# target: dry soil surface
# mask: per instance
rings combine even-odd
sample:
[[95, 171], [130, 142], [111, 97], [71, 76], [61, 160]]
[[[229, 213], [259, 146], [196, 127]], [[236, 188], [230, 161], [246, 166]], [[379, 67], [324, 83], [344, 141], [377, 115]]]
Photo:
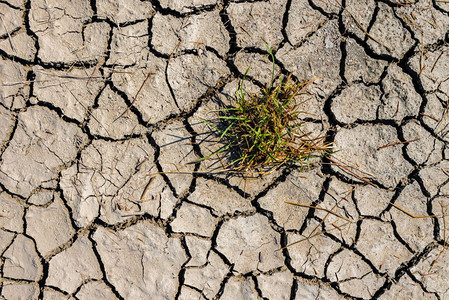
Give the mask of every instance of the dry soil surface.
[[[449, 248], [444, 251], [449, 235], [449, 32], [449, 3], [445, 0], [339, 0], [150, 0], [0, 0], [0, 297], [7, 299], [428, 299], [449, 299]], [[259, 178], [243, 178], [237, 174], [217, 173], [220, 168], [209, 160], [194, 162], [217, 147], [201, 118], [208, 118], [218, 102], [229, 103], [243, 73], [249, 67], [247, 87], [258, 90], [270, 81], [272, 65], [264, 41], [272, 48], [276, 58], [275, 74], [292, 74], [302, 81], [318, 77], [308, 89], [305, 118], [314, 134], [325, 134], [336, 147], [332, 160], [325, 159], [309, 168], [288, 167]], [[313, 207], [303, 207], [284, 203], [288, 201]]]

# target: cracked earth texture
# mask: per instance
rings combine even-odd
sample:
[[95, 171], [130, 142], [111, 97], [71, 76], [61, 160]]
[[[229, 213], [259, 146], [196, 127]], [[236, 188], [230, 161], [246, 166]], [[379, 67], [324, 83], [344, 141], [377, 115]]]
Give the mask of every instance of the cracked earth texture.
[[[345, 0], [238, 0], [0, 0], [0, 297], [7, 299], [449, 299], [449, 250], [444, 251], [449, 233], [449, 160], [449, 2], [442, 0], [403, 1]], [[218, 146], [205, 138], [208, 128], [201, 122], [220, 101], [228, 104], [242, 75], [249, 65], [247, 89], [260, 90], [270, 79], [271, 61], [263, 41], [276, 53], [276, 74], [292, 72], [300, 81], [322, 76], [310, 85], [305, 108], [312, 131], [325, 134], [339, 152], [306, 170], [290, 167], [253, 180], [213, 173], [210, 160], [192, 163]], [[313, 207], [293, 206], [288, 201]]]

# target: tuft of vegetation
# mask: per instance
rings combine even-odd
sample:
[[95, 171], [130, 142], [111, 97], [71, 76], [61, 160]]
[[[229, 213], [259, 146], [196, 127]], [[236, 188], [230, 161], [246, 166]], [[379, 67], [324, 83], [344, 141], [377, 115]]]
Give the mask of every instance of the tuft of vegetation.
[[218, 133], [219, 140], [224, 146], [200, 160], [204, 160], [224, 152], [229, 152], [231, 158], [227, 166], [230, 169], [240, 171], [248, 171], [256, 169], [272, 169], [287, 164], [309, 164], [310, 158], [319, 157], [329, 154], [332, 146], [325, 142], [325, 136], [313, 137], [312, 133], [304, 131], [305, 122], [300, 120], [300, 115], [306, 113], [298, 108], [301, 103], [298, 99], [304, 93], [307, 86], [313, 81], [299, 82], [293, 78], [291, 74], [285, 78], [281, 76], [275, 85], [274, 79], [275, 61], [274, 56], [270, 48], [266, 45], [272, 60], [273, 68], [270, 84], [259, 93], [248, 93], [243, 87], [249, 68], [246, 71], [236, 91], [235, 96], [230, 106], [216, 111], [218, 113], [219, 125], [215, 126], [208, 120], [201, 120], [207, 125]]

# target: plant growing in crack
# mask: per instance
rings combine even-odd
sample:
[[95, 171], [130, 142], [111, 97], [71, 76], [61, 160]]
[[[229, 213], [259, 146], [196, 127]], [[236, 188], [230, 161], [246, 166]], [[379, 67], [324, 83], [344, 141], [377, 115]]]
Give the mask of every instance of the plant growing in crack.
[[275, 58], [269, 46], [265, 44], [271, 57], [273, 67], [269, 84], [259, 93], [249, 93], [244, 88], [244, 84], [249, 68], [245, 72], [235, 93], [235, 97], [229, 106], [216, 110], [217, 118], [213, 120], [200, 119], [218, 136], [218, 142], [223, 145], [217, 150], [198, 160], [201, 161], [224, 154], [228, 159], [225, 169], [240, 172], [255, 171], [263, 172], [276, 169], [283, 165], [290, 164], [309, 165], [311, 159], [331, 154], [332, 145], [325, 142], [325, 136], [313, 137], [312, 133], [305, 130], [306, 122], [300, 119], [300, 115], [306, 113], [300, 110], [300, 97], [313, 80], [302, 82], [297, 81], [291, 74], [285, 77], [281, 76], [275, 83]]

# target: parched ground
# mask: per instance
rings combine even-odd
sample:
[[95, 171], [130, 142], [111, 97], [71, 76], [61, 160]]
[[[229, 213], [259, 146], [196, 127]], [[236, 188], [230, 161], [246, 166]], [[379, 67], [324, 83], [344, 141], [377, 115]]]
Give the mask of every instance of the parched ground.
[[[7, 299], [424, 299], [449, 299], [449, 248], [444, 251], [449, 235], [449, 1], [299, 0], [246, 1], [216, 0], [0, 0], [0, 297]], [[242, 75], [249, 65], [247, 88], [257, 90], [269, 82], [272, 65], [264, 41], [271, 47], [276, 57], [276, 74], [292, 74], [302, 81], [317, 78], [308, 89], [305, 119], [313, 133], [327, 135], [337, 151], [331, 159], [303, 170], [291, 167], [255, 179], [216, 172], [220, 166], [210, 160], [194, 162], [217, 147], [201, 118], [208, 118], [218, 102], [229, 103]]]

